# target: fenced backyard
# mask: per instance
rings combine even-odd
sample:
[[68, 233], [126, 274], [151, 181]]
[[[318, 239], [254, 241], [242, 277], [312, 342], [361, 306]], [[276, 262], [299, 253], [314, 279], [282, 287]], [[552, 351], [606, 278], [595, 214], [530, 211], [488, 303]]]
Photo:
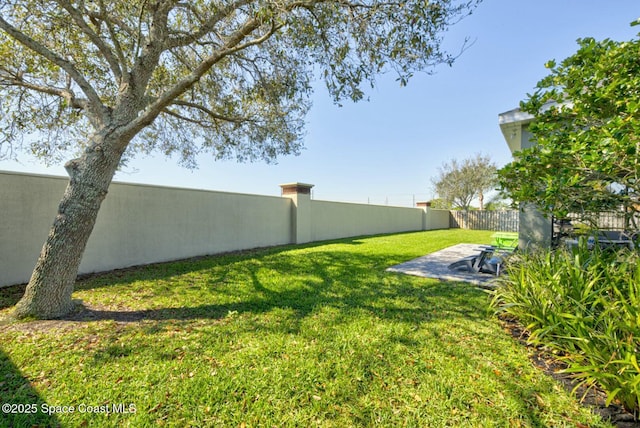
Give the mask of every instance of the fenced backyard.
[[[116, 182], [112, 184], [83, 257], [79, 272], [87, 273], [238, 250], [294, 243], [301, 243], [375, 234], [453, 228], [510, 232], [518, 232], [519, 213], [515, 211], [452, 211], [431, 209], [424, 206], [413, 208], [313, 200], [302, 183], [283, 185], [280, 197], [165, 187]], [[0, 171], [0, 216], [3, 220], [0, 224], [0, 287], [28, 281], [43, 243], [46, 237], [68, 178]]]
[[[0, 325], [2, 344], [0, 355], [0, 390], [5, 404], [30, 404], [32, 413], [18, 412], [3, 415], [6, 426], [319, 426], [323, 427], [472, 426], [499, 426], [610, 427], [529, 360], [528, 351], [506, 332], [489, 307], [489, 295], [475, 286], [386, 272], [387, 267], [460, 243], [489, 243], [492, 232], [453, 229], [345, 239], [328, 242], [285, 246], [155, 265], [94, 276], [79, 282], [73, 297], [83, 301], [86, 307], [67, 319]], [[18, 296], [11, 288], [0, 290], [0, 300], [5, 314]]]

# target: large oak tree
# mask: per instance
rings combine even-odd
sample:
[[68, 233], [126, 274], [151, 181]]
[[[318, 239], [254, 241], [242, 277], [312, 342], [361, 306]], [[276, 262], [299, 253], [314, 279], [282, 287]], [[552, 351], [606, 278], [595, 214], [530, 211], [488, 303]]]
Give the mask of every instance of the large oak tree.
[[393, 71], [403, 85], [416, 70], [430, 71], [435, 64], [451, 63], [454, 57], [440, 49], [442, 32], [475, 8], [479, 0], [98, 0], [4, 0], [0, 7], [0, 156], [11, 157], [23, 149], [42, 157], [60, 159], [72, 152], [74, 157], [65, 164], [70, 180], [23, 298], [15, 307], [16, 316], [59, 317], [72, 310], [71, 296], [81, 257], [114, 174], [120, 164], [135, 153], [157, 151], [179, 155], [182, 162], [191, 166], [197, 153], [209, 152], [216, 158], [235, 156], [240, 160], [267, 159], [299, 151], [304, 121], [314, 78], [322, 78], [336, 102], [342, 99], [360, 100], [378, 74]]

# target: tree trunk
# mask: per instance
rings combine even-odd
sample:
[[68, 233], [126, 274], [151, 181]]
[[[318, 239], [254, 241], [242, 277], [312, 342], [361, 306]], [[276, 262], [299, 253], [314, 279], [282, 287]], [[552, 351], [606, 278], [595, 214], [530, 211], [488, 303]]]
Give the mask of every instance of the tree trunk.
[[103, 140], [92, 145], [81, 158], [70, 161], [65, 166], [70, 176], [70, 180], [59, 206], [57, 214], [40, 254], [24, 295], [14, 308], [14, 315], [20, 318], [29, 317], [48, 319], [60, 317], [69, 313], [74, 307], [71, 297], [78, 271], [86, 245], [94, 226], [98, 213], [121, 157], [120, 153], [106, 154], [103, 148], [106, 144], [100, 144]]
[[479, 194], [479, 208], [481, 211], [484, 210], [484, 196], [482, 191], [480, 191]]

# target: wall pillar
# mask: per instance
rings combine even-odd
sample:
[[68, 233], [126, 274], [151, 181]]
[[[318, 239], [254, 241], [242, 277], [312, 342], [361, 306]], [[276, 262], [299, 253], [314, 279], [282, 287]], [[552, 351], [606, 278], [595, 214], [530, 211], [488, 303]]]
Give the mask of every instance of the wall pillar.
[[422, 230], [429, 230], [429, 212], [428, 212], [431, 206], [431, 202], [430, 201], [426, 201], [424, 202], [416, 202], [417, 207], [422, 209], [423, 210], [422, 219]]
[[293, 203], [292, 208], [292, 216], [291, 227], [292, 243], [298, 244], [312, 242], [311, 195], [311, 189], [315, 185], [303, 183], [295, 182], [291, 183], [281, 184], [281, 195], [291, 199]]
[[535, 205], [529, 204], [522, 204], [520, 208], [519, 216], [519, 248], [523, 250], [528, 249], [542, 248], [545, 249], [551, 248], [552, 234], [552, 223], [550, 218], [545, 218]]

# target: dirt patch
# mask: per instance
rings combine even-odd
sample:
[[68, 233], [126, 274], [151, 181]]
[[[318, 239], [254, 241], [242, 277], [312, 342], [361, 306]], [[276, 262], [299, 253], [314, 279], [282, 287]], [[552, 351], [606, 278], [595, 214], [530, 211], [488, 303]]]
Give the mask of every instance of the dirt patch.
[[78, 301], [75, 309], [71, 313], [64, 317], [58, 319], [46, 320], [37, 320], [17, 321], [8, 314], [0, 319], [0, 332], [7, 331], [17, 331], [25, 333], [44, 333], [50, 331], [68, 331], [88, 327], [90, 323], [110, 320], [120, 324], [125, 324], [142, 321], [149, 317], [146, 311], [137, 311], [120, 308], [114, 308], [101, 305], [89, 305]]

